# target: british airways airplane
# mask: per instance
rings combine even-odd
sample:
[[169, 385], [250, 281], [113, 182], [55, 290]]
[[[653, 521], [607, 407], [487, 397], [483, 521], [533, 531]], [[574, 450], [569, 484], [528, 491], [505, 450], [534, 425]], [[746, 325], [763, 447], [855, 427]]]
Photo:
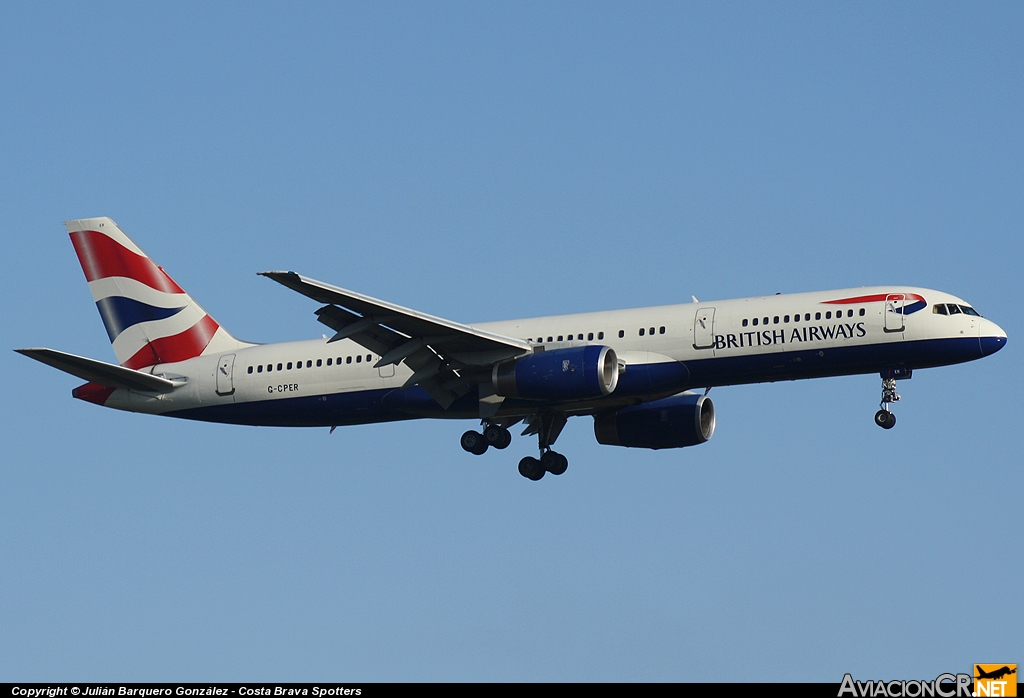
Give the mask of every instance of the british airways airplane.
[[895, 425], [896, 379], [911, 378], [912, 370], [960, 363], [988, 356], [1006, 345], [1006, 333], [959, 298], [929, 289], [889, 286], [736, 299], [493, 322], [468, 325], [433, 316], [281, 270], [261, 274], [317, 302], [316, 318], [334, 332], [322, 339], [262, 345], [234, 339], [107, 217], [68, 221], [66, 225], [118, 361], [116, 365], [45, 348], [18, 349], [20, 353], [88, 381], [72, 391], [73, 397], [110, 408], [204, 421], [261, 426], [341, 426], [421, 418], [480, 419], [481, 429], [464, 432], [460, 446], [474, 455], [511, 445], [510, 427], [524, 422], [523, 435], [537, 435], [540, 458], [523, 457], [518, 471], [531, 481], [566, 472], [567, 458], [551, 449], [570, 416], [592, 416], [598, 443], [652, 449], [687, 447], [708, 441], [715, 431], [716, 415], [707, 391], [717, 386], [858, 374], [881, 374], [883, 396], [874, 422], [887, 430]]

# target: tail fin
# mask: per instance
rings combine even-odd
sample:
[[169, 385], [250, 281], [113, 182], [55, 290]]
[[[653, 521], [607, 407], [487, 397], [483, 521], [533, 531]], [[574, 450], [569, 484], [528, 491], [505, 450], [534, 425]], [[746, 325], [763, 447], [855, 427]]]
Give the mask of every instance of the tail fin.
[[124, 367], [137, 369], [163, 363], [172, 363], [209, 353], [234, 350], [242, 346], [137, 246], [120, 229], [109, 217], [69, 221], [65, 223], [119, 363]]

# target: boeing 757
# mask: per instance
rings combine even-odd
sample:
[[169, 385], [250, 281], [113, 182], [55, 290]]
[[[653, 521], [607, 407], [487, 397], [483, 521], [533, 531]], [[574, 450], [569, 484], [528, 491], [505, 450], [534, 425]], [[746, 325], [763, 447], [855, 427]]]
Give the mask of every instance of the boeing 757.
[[567, 458], [551, 449], [570, 416], [591, 416], [598, 443], [646, 449], [680, 448], [707, 442], [714, 433], [717, 414], [707, 394], [712, 387], [857, 374], [877, 374], [882, 380], [881, 402], [874, 421], [885, 430], [894, 427], [897, 379], [910, 378], [914, 370], [967, 362], [993, 354], [1006, 344], [1006, 333], [963, 300], [944, 292], [901, 286], [884, 286], [702, 302], [470, 324], [443, 319], [286, 271], [268, 271], [261, 274], [315, 301], [317, 319], [333, 333], [320, 339], [260, 345], [235, 339], [108, 217], [68, 221], [66, 225], [117, 359], [117, 365], [46, 348], [18, 349], [20, 353], [88, 381], [71, 392], [77, 399], [120, 410], [239, 425], [330, 427], [423, 418], [478, 419], [481, 427], [464, 432], [460, 446], [473, 455], [511, 445], [511, 427], [523, 422], [523, 435], [536, 435], [539, 458], [528, 456], [519, 461], [519, 473], [532, 480], [566, 472]]

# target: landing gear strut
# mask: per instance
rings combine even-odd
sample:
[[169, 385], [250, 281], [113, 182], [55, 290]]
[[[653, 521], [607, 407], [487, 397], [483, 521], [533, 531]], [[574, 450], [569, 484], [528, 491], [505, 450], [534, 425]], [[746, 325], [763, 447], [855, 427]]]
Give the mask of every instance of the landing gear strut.
[[893, 377], [882, 377], [882, 394], [879, 411], [875, 415], [874, 419], [876, 424], [880, 427], [886, 429], [890, 429], [894, 427], [896, 423], [896, 416], [888, 410], [890, 403], [896, 402], [901, 399], [896, 390], [896, 379]]

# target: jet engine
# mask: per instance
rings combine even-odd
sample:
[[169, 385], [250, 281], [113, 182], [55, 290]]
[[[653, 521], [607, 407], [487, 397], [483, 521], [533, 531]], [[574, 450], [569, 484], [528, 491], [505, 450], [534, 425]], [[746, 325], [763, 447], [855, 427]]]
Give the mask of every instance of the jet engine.
[[658, 449], [686, 447], [706, 442], [712, 437], [715, 427], [715, 414], [712, 401], [704, 395], [687, 391], [664, 399], [594, 414], [595, 437], [600, 444], [640, 448]]
[[492, 371], [492, 382], [496, 393], [501, 396], [543, 400], [574, 400], [596, 398], [613, 393], [618, 383], [618, 360], [613, 349], [607, 346], [591, 345], [535, 353], [531, 355], [496, 365]]

